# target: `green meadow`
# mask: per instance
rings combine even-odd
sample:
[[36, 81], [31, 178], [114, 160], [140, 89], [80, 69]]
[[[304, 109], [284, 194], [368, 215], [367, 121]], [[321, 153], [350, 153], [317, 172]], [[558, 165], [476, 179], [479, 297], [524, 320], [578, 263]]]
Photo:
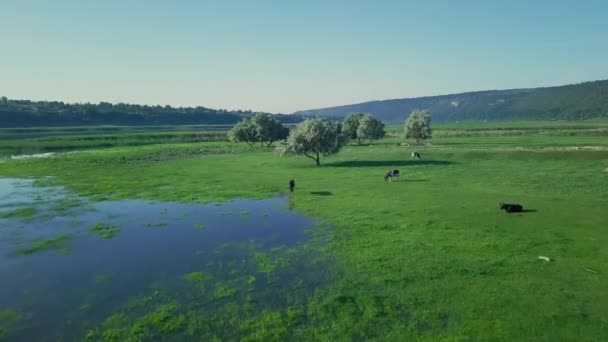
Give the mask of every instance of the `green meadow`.
[[[58, 185], [75, 194], [97, 200], [135, 199], [207, 203], [243, 198], [257, 199], [288, 195], [287, 182], [294, 176], [297, 188], [289, 200], [290, 209], [323, 222], [328, 235], [326, 245], [318, 251], [336, 261], [336, 273], [331, 281], [314, 289], [312, 296], [262, 311], [249, 311], [247, 303], [235, 302], [212, 330], [193, 311], [181, 312], [187, 300], [157, 298], [154, 306], [142, 306], [107, 317], [82, 337], [93, 341], [188, 340], [292, 340], [311, 341], [375, 340], [392, 341], [425, 340], [466, 341], [597, 341], [608, 340], [608, 126], [607, 122], [575, 123], [523, 122], [519, 123], [467, 123], [435, 126], [435, 137], [421, 147], [401, 138], [401, 126], [389, 126], [387, 137], [368, 145], [347, 144], [339, 154], [322, 158], [320, 167], [315, 167], [307, 157], [282, 157], [272, 150], [225, 142], [223, 132], [119, 133], [108, 135], [68, 136], [0, 141], [0, 150], [5, 154], [106, 147], [72, 154], [57, 154], [50, 157], [0, 161], [0, 177], [39, 178], [39, 185]], [[122, 234], [119, 228], [102, 223], [89, 228], [107, 239]], [[499, 202], [522, 203], [527, 211], [511, 215], [499, 210]], [[228, 302], [236, 293], [231, 287], [217, 285], [212, 295]], [[213, 280], [200, 271], [183, 275], [187, 283], [207, 283]], [[255, 256], [262, 269], [271, 269], [282, 262], [263, 255]], [[390, 169], [400, 169], [401, 175], [398, 181], [385, 182], [382, 177]], [[47, 242], [21, 251], [25, 256], [48, 247]], [[410, 160], [412, 150], [421, 153], [422, 160]], [[251, 276], [246, 281], [254, 286], [257, 279]], [[61, 244], [66, 238], [62, 238], [48, 243]], [[219, 326], [232, 331], [223, 335]]]

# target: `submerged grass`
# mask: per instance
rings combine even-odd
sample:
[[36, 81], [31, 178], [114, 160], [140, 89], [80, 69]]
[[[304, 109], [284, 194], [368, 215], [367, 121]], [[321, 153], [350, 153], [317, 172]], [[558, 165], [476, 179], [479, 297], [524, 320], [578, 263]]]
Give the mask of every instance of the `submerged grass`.
[[157, 223], [147, 223], [146, 222], [145, 227], [152, 228], [159, 228], [166, 227], [168, 224], [165, 222], [159, 222]]
[[114, 225], [102, 222], [99, 222], [94, 224], [88, 229], [91, 231], [95, 232], [101, 237], [104, 239], [110, 239], [117, 235], [116, 234], [122, 229], [116, 225]]
[[0, 312], [0, 341], [4, 341], [7, 337], [9, 330], [21, 320], [25, 317], [21, 312], [6, 309], [1, 311]]
[[188, 273], [183, 276], [184, 279], [190, 282], [194, 282], [199, 283], [204, 282], [212, 278], [211, 275], [208, 274], [204, 272], [198, 271], [194, 272]]
[[65, 234], [52, 238], [46, 239], [42, 239], [31, 242], [28, 246], [22, 247], [17, 249], [17, 254], [24, 255], [28, 255], [37, 253], [49, 250], [57, 250], [59, 253], [64, 254], [68, 252], [66, 245], [70, 235]]
[[101, 284], [106, 282], [110, 279], [112, 275], [109, 273], [105, 273], [101, 274], [95, 275], [94, 279], [94, 283], [97, 284]]
[[0, 219], [24, 218], [33, 218], [38, 212], [37, 208], [35, 207], [27, 207], [25, 208], [21, 208], [13, 210], [8, 212], [0, 213]]
[[[286, 182], [294, 176], [299, 186], [289, 200], [289, 209], [319, 218], [332, 227], [325, 253], [335, 257], [340, 268], [330, 270], [337, 277], [331, 285], [316, 288], [312, 297], [297, 292], [308, 284], [290, 284], [286, 301], [275, 307], [263, 307], [256, 299], [236, 301], [249, 293], [233, 284], [221, 284], [209, 295], [226, 299], [222, 309], [200, 319], [200, 313], [183, 304], [189, 301], [155, 302], [149, 310], [109, 317], [100, 327], [91, 331], [92, 340], [165, 339], [193, 336], [231, 340], [528, 340], [556, 340], [599, 341], [608, 339], [608, 281], [602, 276], [608, 272], [608, 215], [604, 206], [608, 198], [608, 151], [579, 151], [567, 149], [574, 146], [608, 146], [607, 137], [533, 134], [522, 136], [444, 136], [432, 141], [432, 145], [412, 147], [400, 146], [404, 141], [391, 136], [370, 146], [346, 146], [340, 154], [322, 159], [322, 167], [313, 167], [305, 157], [282, 157], [270, 152], [248, 149], [239, 145], [214, 143], [114, 149], [39, 160], [10, 161], [0, 164], [0, 174], [8, 176], [56, 176], [53, 182], [81, 195], [123, 198], [205, 202], [239, 198], [264, 198], [287, 193]], [[256, 286], [293, 268], [298, 269], [297, 261], [274, 253], [253, 252], [260, 276], [251, 285]], [[498, 209], [498, 202], [521, 202], [530, 212], [508, 215]], [[384, 173], [393, 167], [401, 171], [401, 180], [390, 183], [382, 181]], [[408, 159], [412, 151], [421, 152], [422, 161]], [[551, 263], [538, 260], [538, 255], [551, 257]], [[249, 273], [241, 277], [243, 283], [249, 283]], [[268, 286], [268, 291], [277, 291], [276, 283]], [[172, 190], [158, 191], [169, 183]]]

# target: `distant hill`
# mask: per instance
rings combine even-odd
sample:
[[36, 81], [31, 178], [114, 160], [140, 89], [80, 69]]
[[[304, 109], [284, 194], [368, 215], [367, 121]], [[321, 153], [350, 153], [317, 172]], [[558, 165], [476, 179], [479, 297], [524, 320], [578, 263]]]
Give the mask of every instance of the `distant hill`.
[[481, 91], [447, 95], [374, 101], [342, 106], [318, 109], [299, 111], [293, 114], [308, 116], [342, 117], [351, 112], [358, 112], [369, 113], [387, 123], [401, 123], [410, 112], [416, 109], [430, 110], [434, 122], [449, 122], [471, 120], [503, 121], [508, 120], [576, 120], [600, 118], [608, 118], [608, 80], [603, 80], [571, 85], [525, 89], [495, 90]]
[[[230, 111], [213, 109], [202, 107], [187, 107], [153, 106], [121, 103], [115, 104], [101, 102], [97, 104], [87, 103], [80, 103], [72, 104], [55, 101], [12, 100], [5, 97], [0, 97], [0, 127], [33, 127], [56, 126], [121, 125], [179, 125], [202, 124], [233, 124], [244, 118], [255, 114], [251, 111]], [[285, 123], [294, 123], [302, 120], [301, 116], [276, 114], [276, 118]]]

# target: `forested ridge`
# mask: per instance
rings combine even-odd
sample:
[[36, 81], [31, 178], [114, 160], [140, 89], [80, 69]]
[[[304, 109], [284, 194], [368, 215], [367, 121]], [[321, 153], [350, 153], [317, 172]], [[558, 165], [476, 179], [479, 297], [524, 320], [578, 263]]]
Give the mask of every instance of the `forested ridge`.
[[563, 86], [525, 89], [495, 90], [481, 91], [446, 95], [364, 102], [357, 104], [295, 112], [294, 115], [315, 116], [342, 117], [351, 112], [369, 113], [387, 123], [401, 123], [409, 113], [415, 110], [428, 110], [432, 115], [434, 122], [477, 121], [538, 120], [581, 120], [603, 118], [608, 118], [608, 80], [603, 80]]
[[[13, 100], [3, 96], [0, 100], [0, 127], [31, 127], [54, 126], [119, 125], [165, 125], [210, 124], [234, 124], [243, 118], [252, 116], [256, 113], [249, 110], [244, 110], [229, 111], [221, 109], [213, 109], [199, 106], [192, 107], [155, 106], [121, 103], [113, 104], [108, 102], [92, 103], [68, 103], [57, 101], [45, 101]], [[275, 118], [284, 123], [290, 123], [300, 121], [300, 116], [276, 114]]]

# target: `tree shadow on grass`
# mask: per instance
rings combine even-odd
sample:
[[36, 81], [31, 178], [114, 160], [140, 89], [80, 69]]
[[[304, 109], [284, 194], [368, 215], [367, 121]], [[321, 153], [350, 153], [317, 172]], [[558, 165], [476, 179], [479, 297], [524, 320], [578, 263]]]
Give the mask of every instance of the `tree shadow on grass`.
[[455, 163], [450, 161], [434, 160], [354, 160], [352, 161], [342, 161], [330, 163], [326, 163], [325, 166], [332, 167], [381, 167], [379, 166], [388, 167], [406, 166], [427, 165], [432, 165], [443, 166], [453, 164]]
[[309, 193], [313, 195], [324, 196], [328, 196], [332, 195], [332, 193], [328, 191], [313, 191]]

